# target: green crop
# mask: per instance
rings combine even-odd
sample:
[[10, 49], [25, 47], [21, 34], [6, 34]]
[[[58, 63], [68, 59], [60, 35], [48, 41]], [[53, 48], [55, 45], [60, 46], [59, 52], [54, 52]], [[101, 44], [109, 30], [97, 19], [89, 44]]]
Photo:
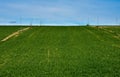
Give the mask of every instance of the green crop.
[[[30, 29], [20, 34], [16, 37], [14, 37], [4, 42], [0, 42], [0, 77], [120, 77], [120, 27], [93, 27], [87, 26], [89, 27], [33, 27]], [[0, 39], [2, 39], [12, 33], [22, 28], [20, 27], [0, 27]]]

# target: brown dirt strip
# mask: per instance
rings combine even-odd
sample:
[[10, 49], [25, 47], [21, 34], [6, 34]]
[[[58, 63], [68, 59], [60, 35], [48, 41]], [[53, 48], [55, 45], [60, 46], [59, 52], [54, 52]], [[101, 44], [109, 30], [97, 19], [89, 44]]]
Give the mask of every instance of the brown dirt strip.
[[[111, 43], [109, 42], [108, 42], [102, 39], [102, 38], [91, 31], [85, 28], [88, 32], [95, 36], [98, 40], [108, 43]], [[120, 48], [120, 45], [114, 44], [111, 46], [115, 47]], [[110, 34], [110, 33], [109, 32], [109, 34]]]
[[30, 29], [30, 27], [29, 27], [22, 29], [15, 32], [9, 35], [0, 41], [4, 42], [15, 36], [17, 36], [21, 33]]

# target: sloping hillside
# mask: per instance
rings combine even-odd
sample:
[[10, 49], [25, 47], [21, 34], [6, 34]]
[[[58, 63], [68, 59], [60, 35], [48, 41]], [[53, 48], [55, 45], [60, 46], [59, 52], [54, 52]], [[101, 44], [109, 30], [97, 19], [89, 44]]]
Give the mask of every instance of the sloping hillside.
[[[120, 27], [32, 27], [32, 28], [19, 34], [19, 36], [10, 38], [6, 41], [1, 41], [0, 44], [0, 77], [119, 77], [120, 75]], [[1, 29], [1, 26], [0, 29], [0, 33], [2, 33], [0, 38], [1, 40], [20, 29], [20, 27], [13, 27], [9, 28], [9, 29], [5, 27]]]

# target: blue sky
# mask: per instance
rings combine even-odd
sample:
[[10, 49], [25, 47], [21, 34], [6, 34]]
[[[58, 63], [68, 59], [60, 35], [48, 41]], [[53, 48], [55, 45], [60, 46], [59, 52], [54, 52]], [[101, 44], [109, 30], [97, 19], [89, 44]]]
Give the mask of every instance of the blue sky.
[[120, 0], [0, 0], [0, 24], [11, 24], [8, 22], [12, 21], [16, 21], [16, 24], [21, 24], [19, 23], [26, 24], [30, 24], [30, 22], [34, 23], [35, 24], [40, 24], [38, 23], [45, 24], [67, 24], [65, 25], [73, 24], [81, 24], [81, 25], [89, 23], [92, 24], [119, 24], [120, 22]]

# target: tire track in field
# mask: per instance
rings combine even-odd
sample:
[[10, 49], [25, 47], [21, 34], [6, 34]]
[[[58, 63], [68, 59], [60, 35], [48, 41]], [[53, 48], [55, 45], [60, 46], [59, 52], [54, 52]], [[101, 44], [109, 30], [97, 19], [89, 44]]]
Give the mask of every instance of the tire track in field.
[[88, 29], [87, 28], [83, 28], [86, 30], [91, 34], [95, 36], [99, 41], [104, 41], [104, 40], [100, 38], [101, 37], [97, 35]]
[[[114, 44], [112, 42], [108, 42], [103, 39], [99, 36], [93, 32], [86, 28], [83, 28], [86, 30], [91, 34], [93, 35], [99, 40], [103, 42], [106, 42], [107, 43], [114, 47], [120, 48], [120, 45]], [[111, 44], [112, 44], [113, 45], [111, 45]]]
[[114, 38], [118, 40], [120, 40], [120, 34], [118, 34], [114, 36], [110, 33], [114, 33], [114, 31], [110, 30], [109, 30], [102, 28], [107, 34], [109, 34]]
[[18, 35], [25, 31], [29, 30], [31, 27], [27, 27], [27, 28], [22, 29], [15, 32], [9, 35], [0, 41], [3, 42], [4, 42], [8, 40], [13, 37], [18, 36], [20, 36]]

